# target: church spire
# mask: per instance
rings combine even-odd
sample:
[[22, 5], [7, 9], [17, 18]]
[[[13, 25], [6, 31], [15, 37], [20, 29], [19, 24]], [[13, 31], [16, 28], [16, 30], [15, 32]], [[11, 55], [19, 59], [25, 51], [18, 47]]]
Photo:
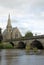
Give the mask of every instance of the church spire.
[[10, 27], [12, 27], [11, 24], [10, 14], [9, 13], [8, 19], [7, 28]]
[[9, 13], [8, 19], [10, 19], [10, 15]]

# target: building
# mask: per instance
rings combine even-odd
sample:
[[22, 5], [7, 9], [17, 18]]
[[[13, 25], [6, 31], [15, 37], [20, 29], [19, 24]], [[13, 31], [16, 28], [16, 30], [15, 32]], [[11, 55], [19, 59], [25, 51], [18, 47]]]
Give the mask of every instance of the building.
[[9, 15], [6, 28], [3, 33], [3, 40], [15, 39], [16, 38], [21, 38], [22, 36], [18, 28], [17, 27], [13, 28], [12, 27], [11, 22], [10, 15]]

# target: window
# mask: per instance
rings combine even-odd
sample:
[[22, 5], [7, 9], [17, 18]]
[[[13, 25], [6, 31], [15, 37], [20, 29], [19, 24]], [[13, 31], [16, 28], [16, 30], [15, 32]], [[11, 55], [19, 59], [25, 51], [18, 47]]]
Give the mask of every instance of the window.
[[15, 37], [16, 38], [18, 38], [18, 34], [16, 32]]

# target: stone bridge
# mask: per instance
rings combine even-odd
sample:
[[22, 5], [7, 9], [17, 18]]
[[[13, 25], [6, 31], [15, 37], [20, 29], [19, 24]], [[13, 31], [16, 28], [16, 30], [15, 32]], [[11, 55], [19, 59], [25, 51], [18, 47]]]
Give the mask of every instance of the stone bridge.
[[41, 42], [44, 47], [44, 37], [41, 37], [37, 36], [37, 37], [25, 38], [21, 38], [10, 40], [11, 41], [15, 44], [13, 45], [20, 44], [18, 43], [22, 42], [27, 45], [29, 45], [35, 40], [37, 40]]

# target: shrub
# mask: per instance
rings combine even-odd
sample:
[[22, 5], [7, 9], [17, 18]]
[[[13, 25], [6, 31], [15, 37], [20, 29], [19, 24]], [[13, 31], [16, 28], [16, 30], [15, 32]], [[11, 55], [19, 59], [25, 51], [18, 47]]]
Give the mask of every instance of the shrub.
[[0, 49], [12, 49], [14, 47], [12, 45], [8, 43], [9, 44], [5, 43], [6, 44], [2, 43], [0, 45]]
[[4, 46], [1, 42], [0, 47], [1, 50], [2, 48], [3, 50]]
[[12, 45], [8, 44], [4, 45], [5, 50], [6, 49], [10, 49], [13, 48]]

